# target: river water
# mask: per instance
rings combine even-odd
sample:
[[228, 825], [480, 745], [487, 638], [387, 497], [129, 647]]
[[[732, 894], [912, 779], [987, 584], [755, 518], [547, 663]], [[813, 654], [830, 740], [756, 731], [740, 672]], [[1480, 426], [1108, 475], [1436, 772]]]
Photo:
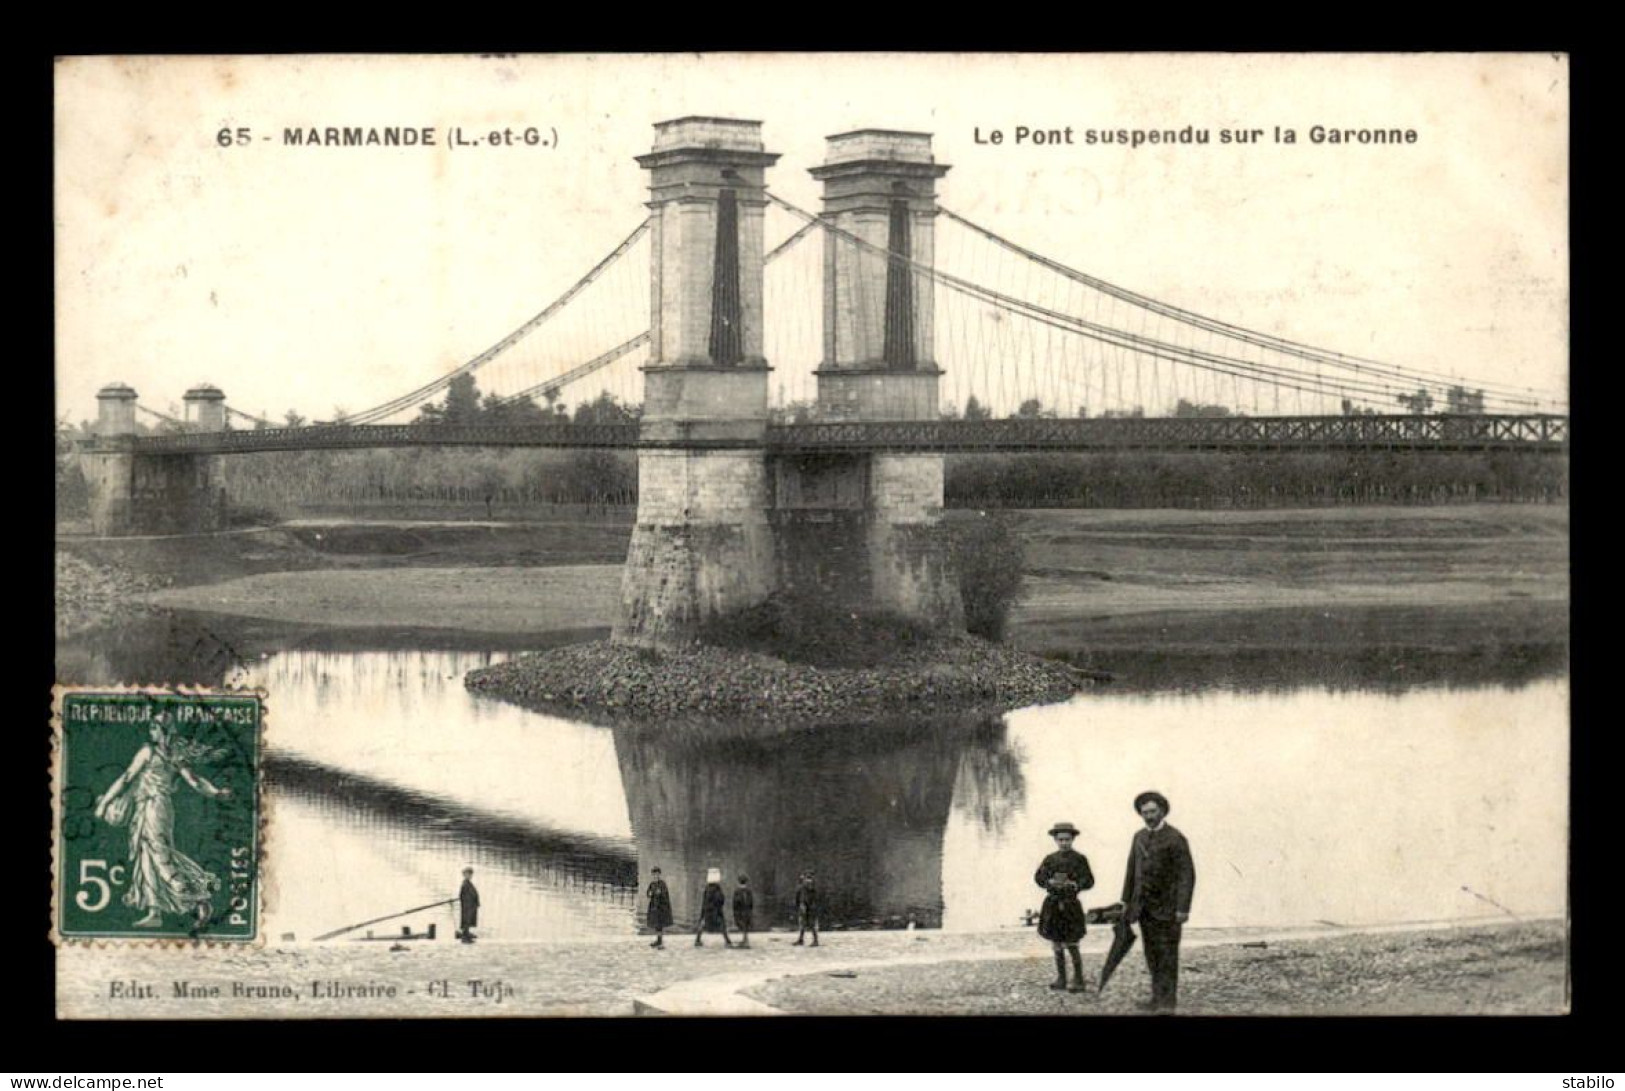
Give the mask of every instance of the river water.
[[[1130, 839], [1139, 824], [1130, 801], [1146, 787], [1164, 792], [1193, 848], [1199, 874], [1193, 922], [1202, 925], [1362, 924], [1503, 914], [1556, 915], [1565, 909], [1568, 758], [1567, 682], [1560, 678], [1384, 691], [1294, 686], [1269, 689], [1115, 693], [1108, 687], [1001, 717], [946, 718], [927, 724], [860, 724], [758, 740], [588, 726], [468, 694], [462, 675], [508, 653], [392, 649], [388, 651], [274, 650], [231, 670], [231, 681], [267, 690], [269, 835], [267, 933], [302, 940], [454, 894], [463, 866], [475, 867], [485, 939], [574, 939], [631, 935], [640, 920], [651, 867], [662, 867], [680, 922], [690, 920], [708, 866], [750, 875], [761, 923], [787, 923], [797, 873], [817, 869], [827, 927], [1014, 928], [1043, 898], [1031, 879], [1055, 820], [1073, 821], [1098, 879], [1086, 905], [1117, 901]], [[120, 656], [94, 639], [59, 650], [89, 682], [118, 680]], [[450, 932], [451, 914], [442, 908], [377, 925], [378, 936], [431, 922]]]

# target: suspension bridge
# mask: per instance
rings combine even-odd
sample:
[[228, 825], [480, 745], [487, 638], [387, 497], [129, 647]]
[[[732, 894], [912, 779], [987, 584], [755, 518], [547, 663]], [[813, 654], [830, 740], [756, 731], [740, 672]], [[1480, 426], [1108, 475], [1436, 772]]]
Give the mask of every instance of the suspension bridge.
[[[149, 409], [121, 382], [100, 391], [96, 437], [84, 446], [95, 523], [102, 534], [210, 528], [224, 510], [217, 456], [278, 451], [453, 445], [631, 449], [639, 453], [642, 503], [630, 561], [689, 587], [682, 602], [628, 582], [624, 634], [682, 632], [695, 619], [798, 579], [833, 580], [818, 564], [815, 523], [854, 524], [835, 552], [872, 554], [857, 584], [908, 612], [950, 619], [956, 609], [923, 545], [887, 560], [904, 528], [930, 525], [941, 502], [941, 457], [956, 452], [1133, 450], [1192, 451], [1366, 450], [1566, 452], [1569, 436], [1564, 394], [1328, 350], [1191, 311], [1088, 274], [954, 211], [936, 192], [949, 167], [934, 160], [929, 134], [866, 130], [829, 137], [826, 161], [809, 171], [823, 186], [823, 208], [815, 214], [776, 195], [765, 178], [778, 156], [763, 149], [760, 122], [684, 117], [656, 125], [654, 150], [636, 159], [650, 177], [650, 214], [556, 299], [465, 361], [345, 419], [284, 428], [231, 405], [216, 386], [188, 390], [182, 417]], [[754, 577], [719, 577], [730, 556]], [[160, 420], [156, 432], [137, 427], [137, 412]], [[695, 551], [693, 538], [728, 542]]]

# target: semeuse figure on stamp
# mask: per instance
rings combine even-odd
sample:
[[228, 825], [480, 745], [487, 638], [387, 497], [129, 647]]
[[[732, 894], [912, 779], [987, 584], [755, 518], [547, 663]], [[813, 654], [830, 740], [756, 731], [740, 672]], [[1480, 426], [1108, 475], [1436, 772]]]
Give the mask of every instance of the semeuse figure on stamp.
[[1170, 808], [1167, 798], [1155, 791], [1146, 791], [1137, 796], [1133, 804], [1146, 826], [1135, 834], [1128, 859], [1122, 898], [1127, 922], [1139, 924], [1147, 964], [1152, 980], [1152, 997], [1146, 1007], [1154, 1011], [1172, 1011], [1176, 1008], [1179, 948], [1183, 924], [1188, 920], [1196, 877], [1192, 856], [1185, 836], [1165, 821]]
[[1086, 916], [1078, 894], [1093, 887], [1094, 879], [1087, 858], [1072, 847], [1078, 834], [1077, 828], [1070, 822], [1058, 822], [1049, 832], [1058, 849], [1044, 858], [1035, 874], [1035, 883], [1047, 892], [1038, 921], [1038, 934], [1051, 942], [1057, 975], [1050, 988], [1060, 990], [1068, 989], [1066, 957], [1070, 955], [1073, 972], [1072, 993], [1085, 991], [1079, 943], [1086, 933]]
[[[472, 881], [473, 867], [464, 867], [462, 874], [462, 881], [458, 897], [460, 915], [458, 937], [463, 943], [472, 943], [476, 940], [473, 930], [478, 925], [478, 913], [480, 902], [478, 891]], [[499, 928], [499, 940], [502, 932]]]
[[208, 798], [228, 798], [231, 788], [214, 784], [190, 768], [195, 761], [217, 759], [222, 753], [195, 740], [184, 739], [172, 729], [168, 712], [154, 715], [147, 742], [138, 750], [130, 765], [96, 801], [94, 815], [115, 826], [128, 825], [131, 868], [122, 904], [147, 911], [134, 925], [138, 927], [160, 927], [163, 912], [190, 915], [199, 926], [210, 917], [212, 895], [220, 889], [220, 880], [175, 847], [173, 794], [179, 781]]
[[721, 930], [726, 946], [733, 947], [732, 941], [729, 936], [725, 914], [726, 898], [721, 885], [722, 877], [720, 868], [710, 868], [707, 874], [707, 884], [702, 894], [700, 921], [695, 936], [695, 946], [703, 946], [703, 933], [708, 929]]
[[669, 890], [662, 877], [662, 873], [660, 867], [652, 867], [651, 872], [651, 881], [646, 892], [648, 902], [646, 914], [646, 925], [655, 932], [656, 938], [650, 946], [657, 949], [663, 948], [663, 931], [673, 924], [673, 914]]

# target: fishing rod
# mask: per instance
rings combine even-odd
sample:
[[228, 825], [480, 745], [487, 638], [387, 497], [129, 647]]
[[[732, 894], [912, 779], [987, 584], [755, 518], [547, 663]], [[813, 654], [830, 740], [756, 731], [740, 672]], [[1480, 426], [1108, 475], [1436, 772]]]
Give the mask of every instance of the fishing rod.
[[341, 928], [316, 937], [314, 942], [321, 942], [352, 931], [368, 926], [426, 910], [455, 903], [459, 900], [454, 897], [365, 921]]

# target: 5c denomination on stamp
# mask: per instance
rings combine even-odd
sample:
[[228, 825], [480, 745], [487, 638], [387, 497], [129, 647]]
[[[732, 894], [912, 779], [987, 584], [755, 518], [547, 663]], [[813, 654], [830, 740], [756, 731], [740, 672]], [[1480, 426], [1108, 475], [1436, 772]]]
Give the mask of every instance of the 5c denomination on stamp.
[[260, 780], [263, 695], [253, 691], [58, 687], [54, 710], [53, 814], [55, 855], [53, 937], [59, 941], [139, 939], [250, 941], [258, 939], [261, 859]]

